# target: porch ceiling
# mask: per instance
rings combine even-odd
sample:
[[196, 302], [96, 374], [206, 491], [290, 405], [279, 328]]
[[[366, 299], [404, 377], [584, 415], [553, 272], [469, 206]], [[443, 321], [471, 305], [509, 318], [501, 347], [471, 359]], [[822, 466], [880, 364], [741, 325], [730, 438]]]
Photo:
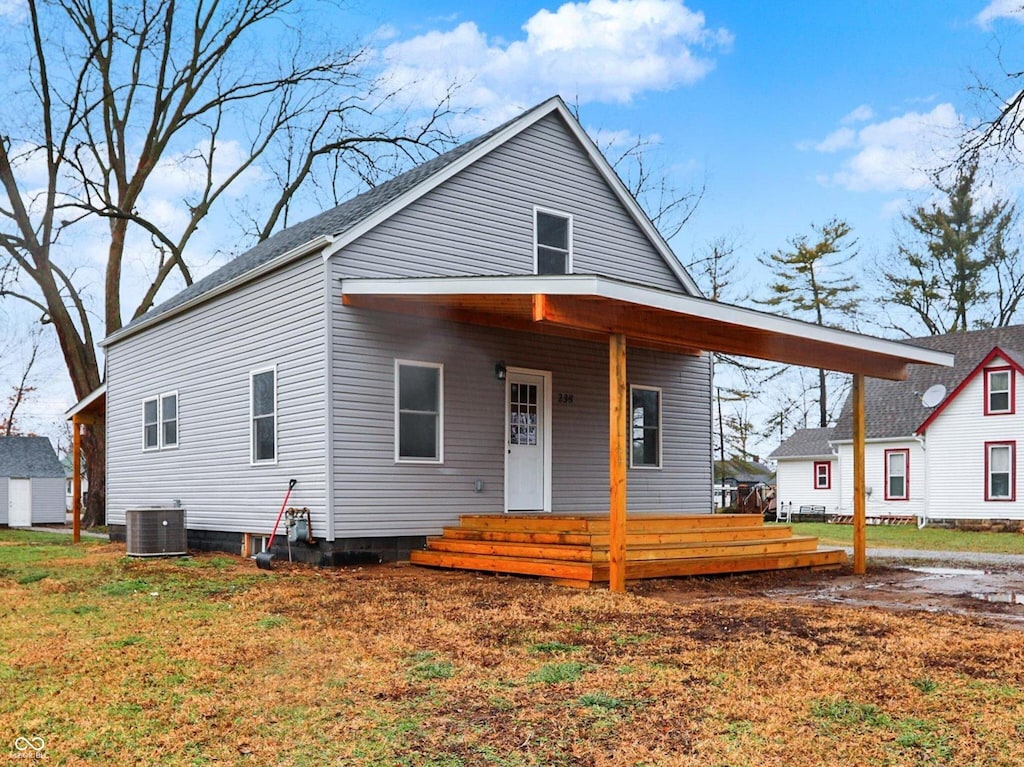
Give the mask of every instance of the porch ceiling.
[[896, 380], [906, 379], [908, 363], [952, 366], [953, 355], [860, 334], [823, 327], [762, 312], [590, 275], [379, 279], [343, 278], [343, 304], [349, 306], [604, 342], [613, 334], [625, 334], [627, 345], [685, 354], [718, 352]]

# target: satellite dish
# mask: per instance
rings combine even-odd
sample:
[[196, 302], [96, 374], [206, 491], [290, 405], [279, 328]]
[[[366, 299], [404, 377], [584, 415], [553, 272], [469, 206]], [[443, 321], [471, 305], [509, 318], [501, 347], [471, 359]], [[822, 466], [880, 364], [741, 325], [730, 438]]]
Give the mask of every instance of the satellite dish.
[[941, 384], [937, 384], [928, 388], [920, 397], [923, 406], [927, 408], [933, 408], [943, 401], [946, 395], [946, 387]]

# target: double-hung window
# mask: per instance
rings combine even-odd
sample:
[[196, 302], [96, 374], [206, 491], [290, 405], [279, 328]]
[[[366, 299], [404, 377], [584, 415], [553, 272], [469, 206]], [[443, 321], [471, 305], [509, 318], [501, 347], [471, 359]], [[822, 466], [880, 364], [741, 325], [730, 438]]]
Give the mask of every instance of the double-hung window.
[[539, 275], [549, 275], [570, 274], [572, 270], [572, 220], [570, 216], [535, 209], [535, 272]]
[[659, 468], [661, 464], [661, 389], [642, 386], [631, 386], [631, 417], [630, 421], [631, 439], [630, 464], [632, 468]]
[[905, 449], [885, 450], [885, 500], [909, 500], [909, 450]]
[[831, 489], [831, 462], [826, 461], [814, 462], [814, 489]]
[[143, 401], [143, 449], [147, 451], [174, 448], [178, 446], [178, 392], [170, 392]]
[[251, 463], [277, 462], [276, 441], [276, 402], [277, 398], [276, 375], [276, 367], [251, 371], [250, 375]]
[[986, 501], [1015, 501], [1015, 450], [1016, 442], [1008, 442], [994, 442], [986, 443], [985, 467], [986, 481], [985, 497]]
[[1013, 414], [1015, 410], [1014, 395], [1014, 380], [1012, 368], [995, 368], [985, 370], [985, 415], [994, 415]]
[[395, 461], [400, 462], [443, 463], [443, 368], [442, 364], [395, 360]]

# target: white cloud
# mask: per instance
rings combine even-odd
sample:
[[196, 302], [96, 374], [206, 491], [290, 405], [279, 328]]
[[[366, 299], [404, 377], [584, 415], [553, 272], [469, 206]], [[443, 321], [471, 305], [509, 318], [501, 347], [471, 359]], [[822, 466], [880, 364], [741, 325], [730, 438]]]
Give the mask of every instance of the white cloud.
[[993, 21], [1000, 19], [1010, 19], [1020, 22], [1024, 22], [1024, 3], [1020, 0], [992, 0], [975, 18], [975, 22], [980, 26], [986, 29], [990, 28]]
[[860, 105], [853, 110], [841, 119], [842, 124], [849, 124], [861, 122], [866, 122], [874, 119], [875, 115], [874, 110], [868, 105]]
[[909, 112], [889, 120], [868, 124], [856, 130], [843, 126], [812, 146], [815, 150], [825, 153], [853, 152], [843, 162], [841, 169], [825, 176], [827, 183], [856, 191], [876, 191], [889, 192], [918, 190], [930, 185], [932, 172], [948, 164], [954, 158], [958, 141], [964, 130], [962, 119], [952, 104], [942, 103], [927, 112]]
[[461, 86], [455, 105], [475, 109], [491, 123], [516, 113], [522, 108], [558, 92], [572, 102], [628, 102], [646, 91], [665, 90], [699, 81], [714, 68], [713, 52], [729, 49], [733, 38], [727, 30], [708, 27], [703, 13], [690, 10], [681, 0], [592, 0], [585, 2], [564, 4], [554, 11], [540, 10], [522, 25], [526, 37], [508, 42], [491, 38], [473, 22], [464, 22], [447, 31], [437, 30], [387, 46], [382, 52], [386, 78], [414, 103], [434, 104], [453, 80]]
[[21, 23], [27, 16], [27, 4], [25, 0], [0, 0], [0, 23], [6, 22], [12, 24]]

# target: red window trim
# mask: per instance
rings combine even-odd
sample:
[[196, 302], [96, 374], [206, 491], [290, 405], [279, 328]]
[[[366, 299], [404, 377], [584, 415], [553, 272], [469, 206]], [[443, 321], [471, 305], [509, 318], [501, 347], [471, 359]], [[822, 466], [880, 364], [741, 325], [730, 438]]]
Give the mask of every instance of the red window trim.
[[[884, 451], [884, 497], [886, 501], [908, 501], [910, 498], [910, 450], [906, 448], [899, 449], [888, 449]], [[900, 496], [892, 496], [889, 492], [890, 488], [889, 459], [890, 454], [902, 453], [905, 459], [904, 488], [904, 495]]]
[[[813, 465], [813, 487], [817, 490], [831, 490], [831, 461], [816, 461]], [[825, 474], [826, 484], [822, 485], [818, 483], [819, 476], [818, 469], [823, 466], [826, 469]]]
[[[1015, 413], [1015, 378], [1014, 370], [1011, 366], [990, 367], [984, 370], [984, 413], [986, 416], [993, 415], [1011, 415]], [[989, 382], [991, 373], [1007, 372], [1009, 375], [1009, 409], [994, 411], [990, 409], [990, 389]]]
[[[1016, 498], [1016, 462], [1017, 456], [1016, 441], [1012, 440], [985, 442], [984, 470], [985, 502], [1014, 502]], [[991, 497], [990, 492], [991, 488], [989, 471], [990, 465], [990, 448], [1007, 445], [1010, 449], [1010, 497]]]

